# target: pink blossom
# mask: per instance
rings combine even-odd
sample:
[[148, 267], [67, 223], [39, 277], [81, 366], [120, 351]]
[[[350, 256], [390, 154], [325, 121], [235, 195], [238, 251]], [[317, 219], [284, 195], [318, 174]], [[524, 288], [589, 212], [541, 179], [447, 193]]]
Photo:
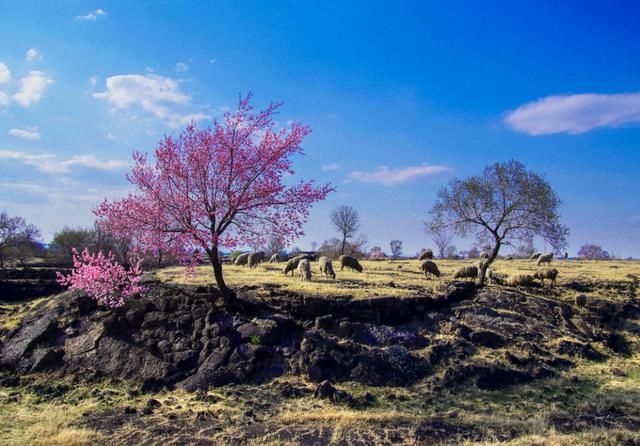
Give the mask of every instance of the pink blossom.
[[106, 256], [101, 252], [92, 255], [86, 247], [81, 254], [73, 249], [73, 268], [71, 273], [66, 276], [57, 272], [57, 282], [64, 286], [68, 286], [72, 289], [82, 290], [91, 298], [109, 308], [116, 308], [122, 306], [127, 299], [144, 293], [145, 289], [141, 284], [142, 274], [140, 269], [141, 259], [136, 260], [130, 268], [126, 269], [116, 261], [115, 256], [110, 252]]
[[275, 236], [287, 241], [303, 235], [302, 227], [308, 218], [311, 204], [324, 199], [334, 189], [329, 185], [316, 186], [313, 181], [285, 184], [283, 178], [293, 174], [291, 156], [304, 153], [301, 147], [303, 139], [311, 132], [308, 127], [294, 123], [287, 129], [277, 129], [273, 118], [281, 104], [271, 104], [263, 111], [255, 113], [249, 103], [251, 95], [240, 99], [237, 111], [225, 113], [222, 122], [213, 121], [213, 127], [202, 129], [190, 125], [177, 137], [166, 136], [156, 148], [154, 160], [150, 161], [146, 153], [134, 152], [132, 170], [128, 178], [135, 188], [135, 193], [124, 199], [111, 202], [105, 201], [94, 211], [107, 229], [116, 235], [132, 237], [142, 250], [162, 250], [194, 262], [193, 254], [196, 249], [203, 250], [213, 266], [215, 278], [220, 289], [226, 289], [218, 256], [218, 248], [231, 249], [242, 243], [257, 244]]

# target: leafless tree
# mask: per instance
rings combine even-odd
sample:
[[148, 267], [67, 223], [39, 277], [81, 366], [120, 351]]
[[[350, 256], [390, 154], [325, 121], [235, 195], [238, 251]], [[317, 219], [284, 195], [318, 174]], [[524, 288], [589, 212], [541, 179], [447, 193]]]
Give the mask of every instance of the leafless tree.
[[541, 237], [558, 252], [565, 247], [568, 229], [560, 223], [559, 210], [561, 202], [552, 188], [542, 176], [527, 169], [522, 163], [513, 160], [503, 163], [497, 163], [486, 167], [482, 174], [464, 179], [453, 178], [448, 186], [439, 191], [434, 205], [430, 212], [431, 218], [429, 226], [432, 231], [441, 228], [450, 229], [462, 237], [474, 234], [480, 243], [491, 243], [488, 260], [483, 262], [478, 281], [481, 286], [484, 282], [487, 267], [497, 258], [500, 248], [504, 245], [512, 245], [512, 242], [530, 240], [535, 236]]
[[358, 213], [356, 209], [350, 206], [345, 206], [343, 205], [332, 211], [330, 216], [331, 221], [335, 228], [342, 236], [341, 249], [340, 253], [345, 254], [345, 246], [348, 239], [354, 237], [360, 226]]
[[30, 249], [37, 242], [40, 237], [40, 231], [33, 225], [27, 224], [24, 218], [18, 216], [14, 217], [10, 217], [7, 212], [3, 211], [0, 215], [0, 269], [5, 270], [5, 261], [14, 255], [19, 255], [21, 249]]
[[393, 258], [396, 259], [402, 254], [402, 241], [398, 240], [392, 240], [390, 243], [390, 250]]
[[435, 244], [438, 250], [438, 257], [443, 258], [447, 258], [448, 249], [453, 239], [453, 234], [449, 231], [442, 228], [438, 228], [434, 231], [427, 230], [427, 232], [431, 234], [431, 237]]

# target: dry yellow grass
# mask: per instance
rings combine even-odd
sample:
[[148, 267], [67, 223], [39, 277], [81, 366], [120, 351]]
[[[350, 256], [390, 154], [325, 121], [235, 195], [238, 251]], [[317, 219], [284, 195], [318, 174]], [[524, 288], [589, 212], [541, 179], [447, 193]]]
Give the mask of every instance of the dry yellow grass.
[[[359, 273], [351, 270], [337, 271], [337, 281], [320, 277], [316, 263], [312, 267], [314, 279], [310, 282], [303, 282], [296, 276], [284, 276], [282, 272], [283, 264], [264, 264], [254, 269], [250, 269], [244, 266], [229, 265], [224, 267], [224, 273], [227, 284], [232, 287], [247, 285], [275, 285], [286, 291], [329, 297], [348, 296], [363, 298], [383, 296], [400, 297], [408, 297], [422, 295], [453, 279], [453, 275], [457, 269], [472, 262], [468, 260], [435, 260], [442, 274], [440, 278], [427, 280], [419, 267], [420, 263], [416, 260], [378, 261], [365, 261], [361, 262], [365, 271]], [[631, 281], [630, 275], [640, 276], [640, 261], [554, 261], [551, 265], [559, 270], [558, 283], [560, 285], [573, 281]], [[174, 283], [213, 284], [212, 270], [210, 266], [199, 266], [193, 278], [185, 278], [183, 268], [177, 267], [164, 269], [155, 273], [161, 280]], [[527, 260], [497, 260], [493, 265], [494, 271], [508, 275], [516, 273], [533, 273], [538, 268], [535, 263]]]
[[[38, 403], [32, 395], [25, 395], [17, 402], [0, 404], [0, 438], [4, 446], [79, 446], [95, 444], [103, 437], [90, 429], [74, 427], [84, 413], [94, 410], [97, 406], [94, 402], [83, 402], [74, 405], [53, 403]], [[0, 397], [6, 398], [6, 392], [0, 392]]]

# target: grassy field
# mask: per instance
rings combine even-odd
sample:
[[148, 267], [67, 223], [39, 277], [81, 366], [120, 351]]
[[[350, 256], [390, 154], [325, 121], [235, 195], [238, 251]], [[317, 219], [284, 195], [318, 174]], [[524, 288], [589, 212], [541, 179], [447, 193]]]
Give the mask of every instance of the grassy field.
[[[362, 444], [417, 444], [393, 438], [400, 434], [410, 438], [420, 426], [447, 426], [452, 430], [439, 444], [464, 444], [525, 446], [544, 445], [597, 445], [640, 444], [640, 355], [636, 350], [626, 357], [610, 356], [601, 361], [576, 360], [576, 365], [554, 377], [496, 391], [485, 391], [469, 385], [433, 392], [422, 382], [409, 387], [368, 387], [348, 382], [336, 386], [359, 398], [369, 393], [373, 402], [365, 407], [351, 407], [313, 398], [314, 384], [299, 377], [288, 376], [260, 386], [232, 385], [200, 393], [165, 390], [151, 396], [139, 393], [139, 383], [117, 382], [82, 384], [77, 381], [34, 374], [16, 387], [0, 387], [0, 444], [8, 446], [61, 446], [147, 444], [197, 444], [201, 441], [213, 441], [217, 444], [240, 444], [271, 445], [300, 444], [294, 439], [308, 431], [328, 432], [328, 444], [346, 444], [345, 439]], [[438, 279], [427, 280], [419, 269], [418, 260], [363, 261], [364, 272], [337, 271], [337, 280], [321, 279], [316, 271], [311, 282], [301, 282], [298, 277], [283, 276], [282, 265], [265, 264], [253, 270], [243, 267], [225, 266], [225, 276], [229, 286], [256, 285], [276, 286], [288, 291], [323, 296], [352, 296], [359, 298], [382, 296], [408, 297], [424, 294], [451, 280], [455, 270], [470, 261], [436, 261], [444, 275]], [[591, 293], [605, 299], [622, 299], [621, 295], [606, 288], [617, 282], [632, 282], [640, 273], [640, 261], [556, 261], [551, 265], [559, 270], [558, 287], [552, 292], [536, 288], [524, 293], [544, 293], [558, 299], [571, 300], [576, 292], [566, 285], [575, 282], [601, 284]], [[167, 282], [204, 284], [213, 282], [210, 268], [202, 265], [194, 278], [185, 279], [182, 268], [169, 268], [153, 273]], [[3, 326], [12, 327], [33, 304], [1, 304]], [[496, 261], [495, 271], [505, 274], [534, 271], [536, 266], [527, 260]], [[306, 390], [299, 395], [284, 395], [283, 389], [290, 386]], [[160, 404], [143, 416], [151, 398]], [[612, 413], [624, 414], [627, 424], [610, 417]], [[236, 443], [248, 432], [253, 434], [247, 443]], [[282, 440], [282, 432], [291, 433], [292, 440]], [[464, 435], [472, 431], [476, 438], [472, 441]], [[562, 420], [567, 420], [569, 427], [562, 429]], [[638, 346], [640, 339], [630, 338], [631, 342]], [[478, 355], [498, 353], [480, 350]], [[504, 431], [514, 434], [505, 439]]]
[[[419, 385], [405, 388], [370, 388], [348, 382], [338, 386], [357, 397], [369, 392], [375, 401], [365, 409], [340, 406], [310, 396], [313, 385], [297, 378], [282, 378], [267, 386], [227, 386], [201, 394], [191, 394], [180, 391], [165, 391], [152, 395], [139, 395], [133, 383], [78, 385], [68, 381], [56, 381], [35, 377], [31, 384], [8, 390], [0, 388], [0, 438], [5, 446], [60, 446], [150, 444], [197, 444], [201, 440], [214, 440], [219, 444], [228, 444], [252, 425], [257, 428], [268, 425], [273, 432], [329, 429], [334, 440], [328, 444], [343, 444], [337, 440], [362, 435], [373, 444], [384, 441], [391, 431], [410, 434], [420, 425], [434, 423], [459, 427], [461, 431], [436, 444], [517, 445], [599, 445], [640, 444], [640, 435], [634, 427], [606, 425], [610, 411], [620, 411], [640, 421], [640, 357], [636, 355], [624, 361], [582, 363], [562, 376], [494, 392], [482, 391], [472, 387], [462, 387], [435, 394]], [[580, 420], [580, 416], [587, 417], [578, 433], [564, 433], [553, 426], [554, 420]], [[245, 443], [253, 445], [299, 444], [274, 439], [274, 434], [264, 434]], [[279, 390], [283, 384], [308, 389], [306, 396], [284, 398]], [[151, 398], [159, 402], [158, 408], [148, 415], [141, 416]], [[41, 386], [63, 389], [43, 398]], [[480, 441], [465, 441], [465, 430], [474, 434]], [[505, 431], [516, 433], [514, 439], [501, 439]], [[184, 430], [191, 441], [182, 443], [179, 439]], [[129, 416], [121, 415], [133, 409], [138, 413]], [[398, 440], [398, 444], [415, 444]]]
[[[426, 279], [420, 268], [420, 262], [416, 260], [400, 260], [366, 261], [361, 262], [364, 269], [362, 273], [347, 269], [339, 272], [339, 264], [334, 260], [337, 276], [335, 280], [320, 277], [317, 264], [312, 264], [313, 278], [311, 282], [303, 282], [296, 276], [284, 276], [282, 272], [283, 264], [265, 264], [253, 269], [242, 266], [227, 265], [224, 269], [225, 280], [229, 286], [234, 287], [245, 285], [273, 285], [287, 291], [320, 296], [352, 296], [356, 298], [365, 298], [381, 296], [410, 297], [432, 292], [440, 285], [452, 280], [456, 269], [473, 262], [466, 260], [435, 260], [442, 274], [438, 279]], [[640, 261], [571, 261], [554, 261], [551, 265], [559, 270], [558, 285], [562, 285], [573, 281], [608, 282], [630, 281], [634, 275], [640, 278]], [[156, 274], [161, 280], [173, 283], [206, 284], [213, 284], [213, 274], [210, 266], [199, 266], [195, 277], [185, 278], [184, 269], [179, 267], [160, 270]], [[497, 260], [492, 266], [495, 272], [508, 275], [516, 273], [533, 273], [538, 268], [535, 263], [527, 260]], [[566, 290], [566, 298], [572, 298], [572, 293]]]

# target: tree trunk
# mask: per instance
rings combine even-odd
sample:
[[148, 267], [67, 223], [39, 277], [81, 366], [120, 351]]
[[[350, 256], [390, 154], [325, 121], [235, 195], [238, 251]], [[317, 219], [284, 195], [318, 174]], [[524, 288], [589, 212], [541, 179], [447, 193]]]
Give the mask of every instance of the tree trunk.
[[341, 255], [344, 255], [345, 246], [346, 242], [346, 234], [344, 234], [341, 248]]
[[480, 269], [478, 281], [478, 286], [484, 286], [486, 272], [489, 266], [496, 258], [498, 254], [499, 250], [501, 246], [501, 241], [496, 239], [496, 243], [489, 257], [483, 261], [482, 265]]
[[229, 303], [229, 298], [232, 297], [232, 290], [227, 287], [224, 280], [222, 266], [219, 258], [219, 254], [217, 245], [214, 245], [211, 249], [207, 251], [209, 257], [213, 268], [214, 275], [218, 289], [222, 293], [225, 304]]

